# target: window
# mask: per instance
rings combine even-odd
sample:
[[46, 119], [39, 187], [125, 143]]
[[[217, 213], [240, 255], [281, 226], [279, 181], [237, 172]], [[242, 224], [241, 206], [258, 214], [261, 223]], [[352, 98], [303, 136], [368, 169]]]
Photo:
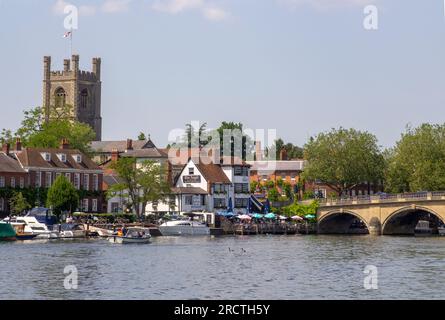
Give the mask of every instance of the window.
[[237, 183], [235, 185], [235, 193], [249, 193], [249, 184]]
[[39, 188], [41, 187], [41, 172], [36, 172], [35, 181], [35, 186]]
[[98, 202], [97, 199], [92, 199], [92, 210], [93, 212], [97, 212], [98, 210], [97, 211], [97, 206]]
[[185, 204], [188, 205], [192, 205], [193, 203], [193, 197], [191, 196], [185, 196]]
[[214, 207], [217, 208], [225, 208], [226, 206], [226, 199], [216, 198], [214, 200]]
[[0, 186], [1, 188], [5, 187], [5, 177], [1, 176], [0, 179]]
[[79, 173], [75, 173], [74, 176], [74, 186], [76, 189], [80, 189], [80, 175]]
[[83, 177], [83, 189], [85, 190], [89, 190], [89, 174], [84, 174]]
[[52, 183], [52, 173], [50, 172], [46, 172], [45, 179], [45, 184], [46, 188], [47, 188], [51, 187]]
[[73, 156], [73, 157], [76, 163], [82, 163], [82, 156], [78, 154], [74, 155]]
[[115, 213], [119, 212], [119, 203], [117, 202], [112, 202], [111, 205], [111, 212]]
[[11, 188], [15, 188], [16, 186], [16, 181], [15, 177], [11, 177], [11, 179], [10, 184]]
[[248, 198], [235, 198], [235, 207], [238, 208], [247, 208], [248, 204]]
[[43, 152], [42, 154], [41, 152], [41, 155], [45, 161], [50, 162], [51, 160], [51, 154], [47, 152]]
[[87, 212], [89, 208], [89, 199], [83, 199], [83, 201], [82, 208], [84, 212]]
[[286, 172], [281, 172], [281, 177], [284, 181], [286, 178]]
[[242, 174], [242, 167], [237, 167], [239, 166], [235, 167], [234, 168], [234, 175], [237, 176], [241, 176]]
[[226, 185], [222, 184], [215, 184], [214, 187], [214, 192], [217, 193], [222, 193], [226, 192]]
[[291, 180], [295, 180], [296, 178], [296, 173], [292, 172], [290, 176], [291, 178]]
[[71, 174], [69, 173], [65, 173], [65, 176], [70, 183], [71, 181]]
[[80, 104], [81, 108], [86, 109], [88, 105], [88, 91], [89, 90], [85, 89], [81, 91], [80, 96]]
[[57, 154], [57, 156], [61, 162], [65, 163], [67, 158], [66, 159], [66, 154]]
[[1, 212], [5, 211], [4, 204], [5, 203], [3, 198], [0, 198], [0, 212]]
[[62, 88], [58, 88], [55, 92], [55, 107], [58, 108], [64, 107], [66, 103], [66, 93], [64, 89]]
[[189, 168], [189, 175], [194, 175], [194, 168], [192, 167], [193, 168]]
[[20, 177], [20, 183], [19, 181], [20, 185], [20, 189], [21, 187], [23, 189], [25, 186], [25, 181], [24, 177]]
[[95, 174], [93, 176], [93, 187], [94, 191], [98, 191], [99, 189], [99, 183], [98, 176], [99, 175]]

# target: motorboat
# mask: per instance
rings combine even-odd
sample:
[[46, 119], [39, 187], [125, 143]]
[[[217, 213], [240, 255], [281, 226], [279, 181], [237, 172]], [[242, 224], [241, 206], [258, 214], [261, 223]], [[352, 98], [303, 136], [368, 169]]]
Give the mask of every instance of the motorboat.
[[432, 229], [430, 226], [430, 222], [425, 220], [419, 220], [415, 228], [414, 232], [415, 236], [422, 237], [427, 236], [431, 236], [432, 234]]
[[163, 236], [197, 236], [210, 235], [210, 228], [205, 224], [201, 222], [190, 220], [175, 220], [173, 221], [168, 221], [160, 225], [159, 229]]
[[60, 229], [59, 238], [85, 238], [88, 236], [88, 232], [83, 224], [62, 224]]
[[12, 241], [16, 240], [16, 232], [12, 225], [9, 223], [2, 221], [0, 221], [0, 241]]
[[123, 230], [118, 231], [118, 232], [109, 238], [109, 242], [119, 244], [146, 244], [151, 242], [151, 236], [149, 228], [137, 227], [130, 227]]
[[36, 234], [31, 231], [25, 231], [26, 227], [26, 224], [24, 223], [16, 223], [12, 222], [11, 224], [13, 227], [16, 233], [16, 240], [31, 240], [37, 237], [37, 234]]
[[[46, 239], [50, 238], [51, 232], [45, 224], [40, 222], [33, 216], [26, 216], [22, 217], [9, 217], [2, 220], [7, 223], [11, 223], [14, 226], [16, 226], [22, 230], [20, 231], [24, 237], [40, 239]], [[23, 225], [23, 228], [19, 227]]]

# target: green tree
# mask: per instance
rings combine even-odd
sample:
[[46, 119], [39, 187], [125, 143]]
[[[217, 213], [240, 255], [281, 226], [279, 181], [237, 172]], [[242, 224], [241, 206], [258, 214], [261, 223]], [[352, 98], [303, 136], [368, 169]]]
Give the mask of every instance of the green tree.
[[52, 186], [48, 190], [47, 196], [46, 205], [51, 208], [56, 216], [60, 219], [60, 215], [64, 212], [72, 213], [77, 207], [79, 202], [79, 196], [77, 191], [71, 183], [67, 179], [64, 175], [60, 175], [54, 182]]
[[385, 175], [385, 189], [390, 192], [413, 192], [426, 190], [430, 191], [445, 190], [445, 124], [423, 124], [415, 128], [407, 127], [406, 131], [393, 149], [388, 150], [385, 154], [387, 161], [387, 165]]
[[126, 194], [133, 209], [137, 216], [141, 217], [141, 205], [143, 211], [148, 202], [154, 202], [163, 199], [170, 191], [164, 168], [161, 164], [153, 161], [145, 161], [138, 164], [135, 158], [125, 157], [112, 164], [111, 168], [117, 173], [121, 180], [121, 182], [112, 186], [108, 192], [109, 196], [113, 196], [119, 194]]
[[280, 139], [275, 140], [274, 146], [269, 150], [275, 150], [276, 154], [276, 159], [280, 159], [280, 153], [283, 148], [286, 150], [288, 160], [289, 159], [299, 159], [303, 158], [303, 148], [297, 146], [289, 142], [285, 143], [283, 139], [279, 138]]
[[5, 140], [8, 136], [11, 141], [13, 136], [20, 137], [23, 145], [29, 147], [56, 148], [60, 146], [60, 141], [64, 138], [68, 139], [71, 147], [79, 150], [87, 154], [91, 153], [90, 143], [94, 140], [95, 134], [93, 130], [89, 125], [81, 123], [66, 115], [72, 113], [72, 107], [67, 105], [58, 109], [50, 108], [55, 111], [50, 113], [49, 121], [45, 121], [45, 115], [41, 107], [37, 107], [24, 112], [24, 118], [19, 129], [13, 134], [8, 130], [4, 129], [0, 137]]
[[141, 132], [140, 132], [138, 136], [138, 140], [142, 141], [146, 140], [146, 136], [145, 133]]
[[15, 214], [21, 214], [27, 210], [31, 207], [24, 196], [23, 196], [22, 192], [14, 192], [13, 195], [10, 200], [10, 205], [11, 211]]
[[303, 175], [304, 179], [314, 181], [318, 180], [329, 186], [340, 195], [344, 192], [348, 191], [360, 184], [365, 183], [380, 183], [383, 178], [385, 164], [383, 155], [377, 143], [377, 138], [372, 134], [351, 129], [340, 128], [319, 134], [308, 141], [304, 148], [304, 157], [307, 162]]

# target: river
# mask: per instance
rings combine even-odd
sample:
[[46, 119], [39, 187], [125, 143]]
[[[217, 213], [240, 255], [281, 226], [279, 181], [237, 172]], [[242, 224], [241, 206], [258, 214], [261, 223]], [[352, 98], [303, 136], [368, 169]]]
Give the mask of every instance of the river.
[[[156, 237], [149, 245], [116, 245], [100, 239], [76, 241], [68, 240], [0, 243], [1, 264], [0, 273], [0, 299], [267, 299], [445, 299], [445, 238], [423, 238], [379, 236], [334, 236], [315, 235], [311, 236], [181, 237]], [[70, 265], [75, 266], [78, 273], [78, 289], [67, 290], [64, 286], [64, 268]], [[369, 265], [377, 267], [375, 275], [377, 289], [367, 290], [364, 286], [364, 268]]]

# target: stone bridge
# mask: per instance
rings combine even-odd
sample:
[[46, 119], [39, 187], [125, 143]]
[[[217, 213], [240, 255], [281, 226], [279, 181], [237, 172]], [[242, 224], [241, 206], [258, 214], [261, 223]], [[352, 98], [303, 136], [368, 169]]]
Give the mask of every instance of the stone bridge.
[[394, 194], [385, 194], [344, 199], [324, 199], [320, 202], [320, 206], [317, 213], [318, 232], [321, 234], [361, 234], [366, 233], [378, 235], [410, 235], [414, 234], [414, 228], [419, 220], [428, 220], [433, 230], [445, 222], [445, 192], [420, 192], [418, 193]]

